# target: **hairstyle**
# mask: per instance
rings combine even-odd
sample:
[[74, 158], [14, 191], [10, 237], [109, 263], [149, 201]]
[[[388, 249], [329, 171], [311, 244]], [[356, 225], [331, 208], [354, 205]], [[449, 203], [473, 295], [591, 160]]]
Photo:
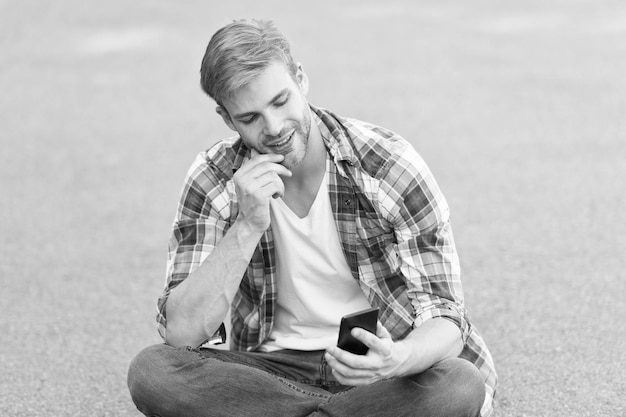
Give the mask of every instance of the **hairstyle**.
[[200, 73], [202, 90], [221, 106], [226, 99], [239, 88], [247, 84], [273, 62], [278, 61], [284, 63], [291, 75], [295, 79], [297, 68], [291, 55], [289, 41], [275, 26], [271, 21], [263, 20], [237, 20], [218, 30], [211, 38], [202, 61]]

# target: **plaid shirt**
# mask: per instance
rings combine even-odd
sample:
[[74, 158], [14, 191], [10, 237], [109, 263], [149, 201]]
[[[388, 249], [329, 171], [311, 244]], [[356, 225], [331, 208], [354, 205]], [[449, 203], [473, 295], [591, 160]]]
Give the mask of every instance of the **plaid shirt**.
[[[449, 207], [426, 164], [408, 142], [391, 131], [356, 120], [341, 118], [328, 111], [311, 106], [313, 117], [320, 129], [330, 158], [328, 184], [330, 199], [344, 255], [353, 275], [372, 306], [380, 307], [380, 320], [395, 340], [402, 339], [415, 327], [432, 318], [441, 317], [451, 320], [460, 328], [465, 347], [460, 356], [474, 363], [485, 378], [487, 393], [482, 415], [491, 415], [497, 377], [490, 354], [483, 340], [469, 321], [464, 305], [459, 262], [449, 221]], [[220, 143], [200, 154], [188, 172], [169, 246], [166, 287], [158, 303], [159, 334], [165, 338], [166, 325], [165, 305], [170, 292], [204, 261], [238, 216], [238, 203], [232, 178], [234, 173], [250, 155], [250, 151], [238, 137]], [[275, 255], [271, 225], [259, 242], [233, 302], [231, 312], [231, 349], [254, 351], [268, 338], [272, 328], [277, 296]]]

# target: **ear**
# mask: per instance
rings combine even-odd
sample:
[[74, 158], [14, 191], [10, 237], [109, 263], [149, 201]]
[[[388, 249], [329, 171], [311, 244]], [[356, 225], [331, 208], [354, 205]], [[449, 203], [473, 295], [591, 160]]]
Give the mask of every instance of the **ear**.
[[304, 71], [303, 68], [302, 64], [298, 62], [297, 64], [296, 79], [302, 93], [305, 95], [308, 93], [309, 87], [309, 82], [308, 77]]
[[237, 131], [236, 127], [235, 127], [231, 118], [228, 112], [224, 107], [221, 106], [217, 106], [219, 107], [216, 107], [216, 111], [222, 118], [225, 123], [231, 130], [236, 131]]

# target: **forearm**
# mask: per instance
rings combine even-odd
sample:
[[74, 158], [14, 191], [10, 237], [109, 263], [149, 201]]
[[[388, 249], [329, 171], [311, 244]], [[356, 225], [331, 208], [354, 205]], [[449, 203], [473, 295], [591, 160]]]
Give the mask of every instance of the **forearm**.
[[213, 334], [222, 322], [236, 293], [254, 251], [261, 236], [260, 232], [251, 230], [244, 221], [237, 220], [205, 261], [170, 293], [166, 306], [167, 321], [166, 342], [173, 346], [198, 346]]
[[396, 343], [400, 355], [403, 358], [395, 376], [402, 376], [414, 374], [422, 372], [441, 360], [456, 357], [461, 353], [463, 346], [460, 329], [451, 321], [444, 318], [435, 318], [425, 322], [419, 327], [415, 329], [404, 339]]

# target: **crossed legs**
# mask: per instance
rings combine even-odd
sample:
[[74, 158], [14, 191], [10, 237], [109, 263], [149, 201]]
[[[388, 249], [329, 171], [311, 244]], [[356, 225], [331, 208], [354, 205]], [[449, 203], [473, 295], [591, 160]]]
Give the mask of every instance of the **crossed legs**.
[[140, 352], [131, 363], [128, 376], [128, 383], [132, 398], [140, 411], [148, 416], [226, 416], [230, 417], [269, 416], [289, 417], [294, 416], [327, 417], [362, 416], [418, 416], [422, 417], [477, 416], [484, 400], [484, 382], [477, 368], [465, 359], [452, 359], [440, 362], [424, 372], [407, 378], [395, 378], [360, 387], [342, 386], [334, 379], [321, 351], [310, 352], [282, 351], [267, 353], [252, 353], [205, 349], [175, 348], [165, 345], [153, 345]]

